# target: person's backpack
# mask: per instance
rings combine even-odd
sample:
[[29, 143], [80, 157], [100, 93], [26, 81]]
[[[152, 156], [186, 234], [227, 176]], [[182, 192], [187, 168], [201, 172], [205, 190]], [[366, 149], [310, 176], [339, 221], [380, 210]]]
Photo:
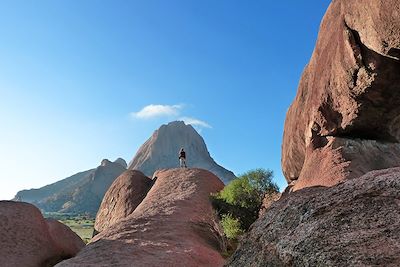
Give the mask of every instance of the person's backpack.
[[186, 158], [186, 154], [185, 151], [181, 151], [180, 153], [180, 157], [178, 158]]

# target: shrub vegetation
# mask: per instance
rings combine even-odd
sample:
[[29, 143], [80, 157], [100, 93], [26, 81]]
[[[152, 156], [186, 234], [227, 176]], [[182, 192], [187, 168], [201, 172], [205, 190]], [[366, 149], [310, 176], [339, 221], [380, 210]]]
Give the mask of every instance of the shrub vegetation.
[[221, 219], [221, 223], [225, 234], [229, 239], [235, 240], [242, 234], [247, 231], [252, 223], [256, 220], [264, 198], [266, 194], [270, 194], [278, 192], [278, 186], [272, 181], [273, 175], [273, 171], [259, 168], [245, 173], [229, 183], [223, 190], [211, 196], [212, 202], [214, 207], [217, 211]]

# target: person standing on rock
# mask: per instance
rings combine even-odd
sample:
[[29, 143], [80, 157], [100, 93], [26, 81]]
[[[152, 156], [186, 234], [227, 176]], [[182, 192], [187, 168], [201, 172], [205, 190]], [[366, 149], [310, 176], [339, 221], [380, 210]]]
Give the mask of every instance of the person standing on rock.
[[184, 168], [182, 167], [187, 168], [186, 161], [186, 151], [185, 153], [184, 148], [181, 148], [180, 152], [179, 153], [180, 167], [182, 168]]

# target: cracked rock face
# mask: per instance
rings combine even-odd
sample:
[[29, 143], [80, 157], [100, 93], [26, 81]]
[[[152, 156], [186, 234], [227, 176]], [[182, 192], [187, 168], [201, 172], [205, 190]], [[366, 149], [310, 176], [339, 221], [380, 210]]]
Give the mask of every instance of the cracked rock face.
[[400, 266], [400, 256], [400, 168], [388, 169], [370, 172], [364, 176], [353, 179], [349, 179], [342, 183], [328, 188], [317, 187], [307, 188], [281, 196], [280, 200], [272, 204], [263, 216], [253, 224], [251, 230], [241, 241], [239, 248], [233, 255], [227, 265], [236, 267], [249, 266], [382, 266]]
[[[347, 178], [359, 176], [371, 170], [400, 166], [400, 72], [400, 2], [396, 0], [379, 0], [349, 1], [335, 0], [331, 4], [322, 22], [316, 46], [311, 59], [302, 76], [296, 97], [288, 111], [285, 123], [282, 151], [282, 167], [287, 181], [293, 185], [295, 190], [314, 185], [331, 186]], [[329, 170], [330, 175], [319, 175]]]

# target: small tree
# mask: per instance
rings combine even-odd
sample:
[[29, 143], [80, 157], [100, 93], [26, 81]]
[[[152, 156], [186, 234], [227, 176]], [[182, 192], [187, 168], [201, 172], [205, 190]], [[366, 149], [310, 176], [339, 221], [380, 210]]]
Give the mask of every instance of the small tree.
[[221, 224], [223, 228], [225, 236], [230, 239], [235, 239], [242, 234], [243, 234], [243, 230], [241, 227], [241, 225], [239, 219], [235, 218], [230, 214], [225, 214], [227, 215], [222, 215], [221, 222]]
[[212, 198], [213, 205], [218, 211], [222, 219], [229, 214], [229, 219], [237, 219], [244, 231], [247, 231], [251, 224], [258, 218], [258, 214], [261, 207], [264, 196], [267, 194], [278, 192], [278, 186], [272, 181], [273, 173], [271, 170], [260, 169], [256, 169], [247, 172], [232, 181], [221, 191], [213, 195]]

